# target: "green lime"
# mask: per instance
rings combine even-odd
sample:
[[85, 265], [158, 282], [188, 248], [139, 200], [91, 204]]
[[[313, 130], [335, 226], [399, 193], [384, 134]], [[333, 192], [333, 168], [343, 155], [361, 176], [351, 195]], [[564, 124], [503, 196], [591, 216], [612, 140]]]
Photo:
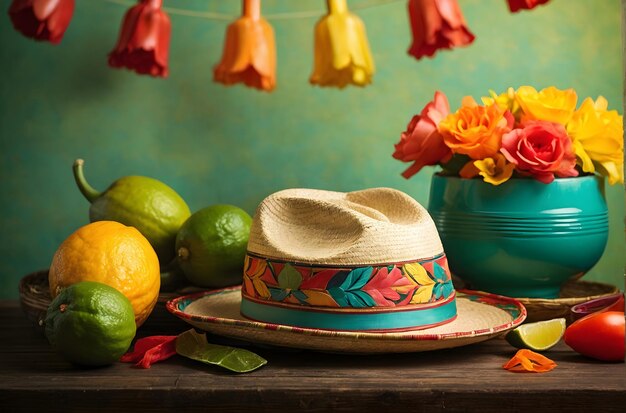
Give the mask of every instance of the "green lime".
[[61, 291], [52, 302], [47, 311], [45, 322], [45, 333], [50, 343], [65, 359], [76, 364], [87, 366], [100, 366], [110, 364], [118, 360], [128, 349], [136, 333], [135, 317], [131, 303], [123, 294], [114, 288], [102, 283], [87, 281], [83, 281], [69, 286]]
[[171, 188], [162, 182], [152, 178], [140, 176], [128, 176], [120, 178], [111, 184], [108, 189], [101, 193], [97, 191], [88, 184], [83, 173], [83, 159], [77, 159], [74, 163], [73, 168], [75, 180], [81, 192], [91, 204], [89, 212], [90, 221], [116, 221], [126, 225], [135, 227], [146, 237], [156, 252], [162, 266], [166, 265], [174, 258], [175, 252], [174, 248], [176, 235], [180, 227], [191, 214], [189, 208], [183, 199]]
[[565, 318], [558, 318], [549, 320], [523, 324], [511, 331], [506, 336], [506, 340], [512, 345], [517, 348], [524, 348], [536, 351], [542, 351], [547, 350], [557, 344], [564, 334], [566, 327], [566, 322]]
[[189, 282], [197, 286], [206, 287], [220, 287], [232, 285], [242, 282], [242, 273], [252, 219], [244, 210], [232, 205], [212, 205], [196, 212], [181, 226], [176, 239], [176, 248], [179, 265]]

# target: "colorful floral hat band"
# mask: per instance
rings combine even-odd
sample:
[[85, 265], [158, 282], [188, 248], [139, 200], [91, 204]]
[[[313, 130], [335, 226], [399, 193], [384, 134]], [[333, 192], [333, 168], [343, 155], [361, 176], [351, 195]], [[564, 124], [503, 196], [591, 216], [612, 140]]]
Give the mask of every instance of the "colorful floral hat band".
[[258, 321], [292, 324], [301, 327], [350, 330], [388, 330], [424, 328], [452, 321], [456, 316], [455, 296], [445, 255], [410, 262], [360, 267], [332, 267], [272, 260], [248, 254], [245, 261], [242, 294], [242, 314]]
[[312, 328], [330, 330], [384, 332], [411, 330], [431, 328], [453, 321], [457, 316], [455, 294], [453, 293], [446, 301], [427, 308], [422, 306], [409, 306], [403, 307], [403, 311], [373, 311], [369, 312], [359, 311], [321, 311], [309, 308], [304, 309], [294, 306], [274, 305], [251, 299], [244, 296], [241, 303], [241, 314], [254, 321], [261, 321], [274, 324], [284, 324], [304, 328]]

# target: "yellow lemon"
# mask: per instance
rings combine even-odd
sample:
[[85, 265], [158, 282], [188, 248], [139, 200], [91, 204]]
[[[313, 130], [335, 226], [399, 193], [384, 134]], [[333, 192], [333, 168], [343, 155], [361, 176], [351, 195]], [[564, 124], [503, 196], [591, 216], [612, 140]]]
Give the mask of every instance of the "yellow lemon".
[[81, 227], [67, 238], [59, 247], [54, 255], [49, 272], [49, 281], [51, 296], [55, 297], [66, 287], [82, 281], [92, 281], [106, 284], [118, 290], [128, 298], [133, 308], [136, 323], [139, 327], [150, 314], [157, 300], [160, 286], [159, 262], [156, 253], [148, 241], [137, 229], [112, 221], [99, 221]]

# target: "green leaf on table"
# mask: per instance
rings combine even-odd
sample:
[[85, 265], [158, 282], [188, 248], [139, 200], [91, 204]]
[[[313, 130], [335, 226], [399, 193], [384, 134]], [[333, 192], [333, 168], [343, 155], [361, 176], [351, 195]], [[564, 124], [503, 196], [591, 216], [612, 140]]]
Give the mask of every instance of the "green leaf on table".
[[193, 329], [180, 334], [176, 340], [176, 352], [180, 355], [207, 364], [216, 365], [238, 373], [243, 373], [252, 371], [266, 364], [267, 360], [248, 350], [208, 343], [206, 339], [206, 334], [198, 333]]

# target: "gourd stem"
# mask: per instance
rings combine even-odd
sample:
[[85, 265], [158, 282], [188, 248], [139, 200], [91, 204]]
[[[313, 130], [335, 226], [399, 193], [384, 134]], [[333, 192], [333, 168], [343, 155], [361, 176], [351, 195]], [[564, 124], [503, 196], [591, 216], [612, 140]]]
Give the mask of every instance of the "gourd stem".
[[97, 199], [101, 194], [90, 185], [87, 182], [84, 176], [83, 171], [84, 160], [80, 159], [76, 159], [73, 165], [73, 172], [76, 183], [79, 189], [86, 199], [91, 203]]

